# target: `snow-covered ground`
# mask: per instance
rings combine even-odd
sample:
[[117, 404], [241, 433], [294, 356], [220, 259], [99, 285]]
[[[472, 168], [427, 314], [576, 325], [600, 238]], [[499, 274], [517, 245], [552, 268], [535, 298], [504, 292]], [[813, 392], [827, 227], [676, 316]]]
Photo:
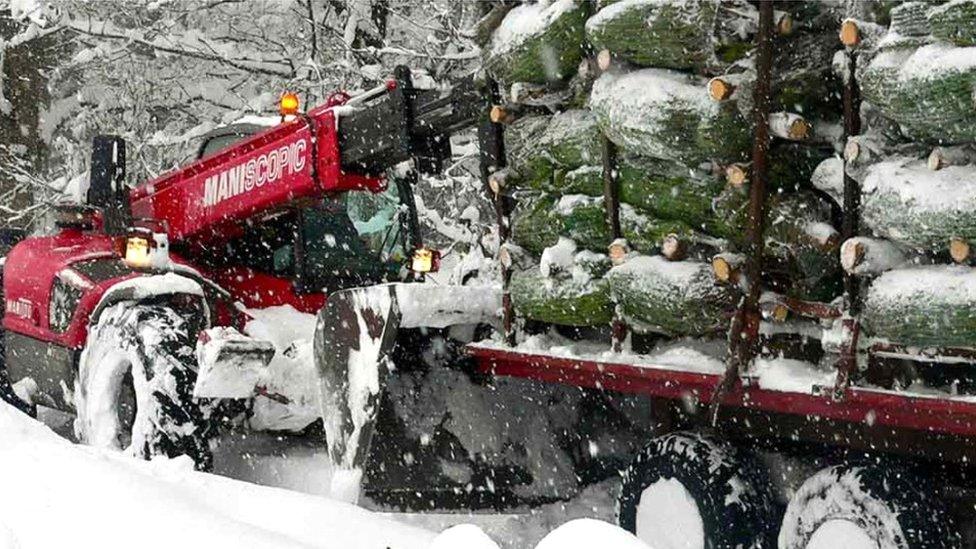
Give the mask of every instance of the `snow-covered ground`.
[[319, 497], [195, 472], [189, 459], [140, 461], [110, 452], [70, 443], [43, 425], [27, 417], [6, 404], [0, 403], [0, 491], [0, 548], [106, 547], [319, 547], [417, 549], [429, 547], [435, 537], [435, 532], [401, 523], [354, 506]]
[[[648, 547], [607, 522], [612, 521], [618, 482], [609, 481], [589, 487], [572, 501], [501, 512], [442, 511], [427, 513], [406, 513], [376, 508], [369, 510], [323, 498], [330, 488], [331, 468], [323, 449], [302, 439], [282, 440], [267, 435], [232, 433], [224, 437], [216, 456], [217, 475], [194, 472], [188, 459], [144, 461], [69, 442], [71, 416], [42, 408], [39, 423], [0, 402], [0, 549], [18, 549], [60, 547], [128, 547], [137, 539], [140, 547], [204, 546], [215, 547], [256, 547], [431, 548], [510, 549], [538, 547], [592, 547], [581, 542], [601, 538], [600, 547], [627, 549]], [[579, 541], [578, 545], [566, 544], [567, 539]]]

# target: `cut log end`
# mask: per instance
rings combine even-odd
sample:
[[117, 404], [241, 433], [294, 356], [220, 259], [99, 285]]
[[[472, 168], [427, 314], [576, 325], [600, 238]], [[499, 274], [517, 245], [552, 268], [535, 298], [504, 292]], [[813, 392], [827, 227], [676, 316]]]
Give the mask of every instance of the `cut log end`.
[[749, 170], [747, 164], [735, 163], [726, 167], [725, 174], [726, 180], [729, 185], [736, 188], [741, 188], [748, 181]]
[[621, 238], [615, 240], [608, 248], [608, 254], [611, 261], [612, 265], [617, 266], [623, 264], [629, 256], [631, 249], [626, 239]]
[[934, 148], [931, 152], [928, 158], [927, 163], [928, 168], [934, 171], [937, 171], [945, 167], [945, 161], [944, 156], [940, 148]]
[[964, 239], [956, 237], [950, 238], [949, 247], [949, 252], [952, 259], [957, 263], [967, 263], [971, 256], [971, 248], [969, 242]]
[[610, 70], [613, 64], [613, 56], [609, 49], [604, 49], [599, 51], [596, 57], [597, 63], [598, 68], [603, 72]]
[[589, 58], [583, 58], [578, 66], [577, 73], [578, 77], [583, 80], [588, 80], [593, 77], [595, 72], [594, 70], [593, 61]]
[[791, 14], [787, 12], [775, 11], [776, 23], [776, 30], [779, 35], [784, 36], [792, 34], [794, 27], [794, 22]]
[[718, 282], [726, 284], [732, 284], [737, 283], [739, 276], [739, 265], [731, 260], [727, 257], [719, 254], [712, 259], [712, 268], [714, 277]]
[[494, 105], [491, 109], [489, 115], [491, 122], [500, 124], [509, 125], [515, 121], [515, 115], [503, 106], [499, 105]]
[[865, 245], [861, 242], [854, 240], [847, 240], [842, 246], [840, 256], [842, 268], [849, 274], [853, 274], [856, 269], [862, 262], [866, 253]]
[[735, 86], [721, 77], [715, 77], [708, 81], [708, 93], [712, 100], [717, 101], [723, 101], [731, 97], [735, 90]]
[[849, 140], [845, 146], [844, 151], [844, 157], [846, 162], [851, 163], [856, 162], [859, 157], [861, 152], [861, 148], [858, 142], [853, 140]]
[[502, 193], [505, 188], [507, 178], [509, 173], [508, 169], [502, 169], [493, 173], [488, 176], [488, 185], [493, 194], [497, 195]]
[[783, 322], [788, 319], [789, 313], [789, 308], [781, 303], [774, 303], [769, 307], [768, 315], [770, 319], [776, 322]]
[[662, 242], [661, 252], [664, 257], [670, 261], [679, 261], [683, 259], [687, 256], [687, 244], [676, 234], [672, 233], [667, 235]]
[[812, 128], [812, 126], [805, 120], [801, 118], [797, 118], [790, 123], [787, 135], [792, 140], [799, 141], [803, 141], [809, 138]]
[[840, 40], [843, 45], [849, 47], [855, 47], [860, 44], [862, 37], [859, 26], [856, 21], [849, 19], [842, 22], [839, 35]]
[[512, 268], [513, 262], [512, 253], [508, 247], [503, 245], [499, 250], [498, 257], [499, 261], [503, 268], [508, 269]]

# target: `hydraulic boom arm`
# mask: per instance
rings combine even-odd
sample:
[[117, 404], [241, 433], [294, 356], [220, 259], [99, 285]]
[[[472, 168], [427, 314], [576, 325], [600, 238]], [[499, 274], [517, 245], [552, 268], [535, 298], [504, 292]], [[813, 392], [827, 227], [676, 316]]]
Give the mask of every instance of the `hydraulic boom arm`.
[[190, 241], [203, 243], [221, 240], [235, 233], [245, 221], [308, 200], [334, 193], [359, 190], [378, 191], [385, 188], [384, 170], [412, 157], [421, 171], [437, 171], [449, 153], [449, 134], [474, 124], [485, 110], [480, 90], [472, 77], [445, 93], [414, 89], [408, 68], [397, 67], [396, 78], [379, 87], [352, 98], [338, 93], [324, 105], [255, 135], [216, 154], [133, 189], [129, 195], [133, 217], [166, 221], [171, 242]]

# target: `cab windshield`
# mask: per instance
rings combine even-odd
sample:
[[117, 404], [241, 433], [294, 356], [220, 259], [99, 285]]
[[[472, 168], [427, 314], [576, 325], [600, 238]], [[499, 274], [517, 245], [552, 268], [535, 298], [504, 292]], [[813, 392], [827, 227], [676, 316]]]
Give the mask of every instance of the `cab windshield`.
[[400, 203], [395, 187], [381, 193], [353, 192], [325, 200], [320, 205], [300, 209], [301, 245], [297, 256], [302, 266], [299, 280], [311, 292], [322, 288], [328, 291], [340, 287], [350, 287], [396, 279], [406, 257], [405, 242]]

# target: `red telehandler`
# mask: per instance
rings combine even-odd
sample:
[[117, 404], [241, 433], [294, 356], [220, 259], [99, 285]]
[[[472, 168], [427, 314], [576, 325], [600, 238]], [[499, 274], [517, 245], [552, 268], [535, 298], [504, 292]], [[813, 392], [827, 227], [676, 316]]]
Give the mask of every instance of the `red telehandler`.
[[[208, 467], [217, 416], [232, 416], [234, 406], [255, 397], [288, 402], [290, 396], [267, 389], [266, 366], [275, 350], [265, 341], [241, 334], [247, 317], [241, 309], [285, 305], [317, 314], [312, 357], [320, 413], [339, 486], [355, 490], [369, 453], [387, 377], [407, 364], [396, 356], [410, 345], [425, 345], [439, 329], [493, 324], [502, 309], [502, 337], [466, 347], [481, 380], [522, 378], [581, 389], [613, 399], [626, 394], [651, 397], [644, 417], [629, 417], [648, 443], [625, 470], [617, 511], [619, 523], [656, 547], [907, 548], [974, 547], [976, 396], [964, 390], [909, 391], [870, 383], [873, 374], [906, 364], [947, 367], [969, 381], [976, 354], [972, 349], [921, 349], [860, 338], [856, 312], [833, 304], [790, 302], [787, 311], [839, 329], [818, 332], [824, 342], [830, 334], [840, 358], [831, 372], [795, 362], [769, 362], [784, 375], [766, 376], [738, 351], [716, 357], [700, 353], [681, 360], [635, 349], [620, 351], [618, 329], [604, 347], [579, 353], [514, 344], [510, 300], [493, 289], [440, 287], [413, 283], [435, 267], [438, 256], [420, 243], [409, 178], [395, 185], [409, 242], [400, 255], [366, 245], [338, 198], [384, 191], [386, 169], [412, 157], [416, 169], [436, 171], [445, 157], [447, 135], [482, 120], [490, 94], [467, 82], [445, 96], [412, 89], [407, 70], [400, 69], [390, 85], [353, 98], [339, 95], [305, 115], [289, 109], [285, 123], [224, 146], [252, 129], [230, 129], [194, 164], [128, 191], [123, 185], [124, 147], [116, 138], [96, 139], [88, 206], [62, 209], [58, 234], [25, 239], [8, 252], [3, 272], [6, 375], [0, 391], [26, 409], [36, 403], [77, 412], [77, 431], [88, 443], [134, 449], [140, 456], [189, 454], [202, 469]], [[756, 348], [766, 323], [756, 302], [744, 301], [733, 323], [732, 351], [744, 340]], [[484, 122], [481, 141], [484, 176], [504, 163], [499, 126]], [[762, 213], [761, 177], [750, 188], [755, 212]], [[509, 204], [495, 193], [502, 237]], [[763, 28], [771, 32], [772, 2], [763, 2]], [[768, 142], [765, 118], [759, 117], [756, 144]], [[848, 135], [856, 135], [856, 107], [848, 115]], [[845, 197], [854, 197], [857, 189], [848, 180]], [[752, 233], [753, 242], [762, 240], [761, 223]], [[755, 171], [766, 151], [759, 145]], [[608, 191], [609, 217], [616, 202]]]
[[[422, 244], [412, 186], [418, 171], [437, 172], [450, 153], [450, 135], [487, 119], [482, 85], [470, 77], [447, 92], [414, 89], [409, 69], [398, 66], [393, 80], [355, 97], [337, 92], [322, 106], [303, 113], [294, 94], [284, 94], [281, 103], [282, 122], [270, 128], [241, 124], [213, 132], [200, 148], [199, 159], [188, 166], [130, 189], [125, 183], [125, 142], [103, 135], [94, 139], [88, 204], [59, 207], [55, 235], [25, 238], [8, 250], [3, 267], [5, 360], [0, 374], [0, 394], [26, 411], [39, 404], [76, 413], [75, 434], [85, 443], [130, 450], [140, 456], [188, 454], [202, 470], [211, 467], [216, 418], [233, 414], [226, 407], [258, 395], [287, 405], [298, 399], [281, 379], [276, 393], [260, 380], [275, 352], [273, 345], [241, 334], [250, 317], [244, 310], [286, 306], [335, 322], [320, 328], [316, 349], [325, 362], [307, 368], [337, 374], [322, 377], [326, 391], [345, 391], [346, 366], [352, 361], [382, 364], [399, 340], [398, 352], [431, 340], [433, 333], [460, 322], [490, 321], [498, 310], [498, 294], [490, 289], [448, 288], [418, 283], [438, 267], [439, 255]], [[330, 442], [360, 462], [354, 449], [371, 435], [347, 408], [329, 415], [339, 399], [323, 402]], [[350, 217], [351, 201], [360, 196], [378, 200], [380, 226], [364, 232]], [[344, 289], [371, 286], [370, 303], [383, 308], [382, 316], [357, 315], [358, 294]], [[378, 391], [358, 396], [358, 407], [367, 410], [378, 405]], [[386, 177], [389, 168], [410, 160], [413, 168], [398, 177]]]

